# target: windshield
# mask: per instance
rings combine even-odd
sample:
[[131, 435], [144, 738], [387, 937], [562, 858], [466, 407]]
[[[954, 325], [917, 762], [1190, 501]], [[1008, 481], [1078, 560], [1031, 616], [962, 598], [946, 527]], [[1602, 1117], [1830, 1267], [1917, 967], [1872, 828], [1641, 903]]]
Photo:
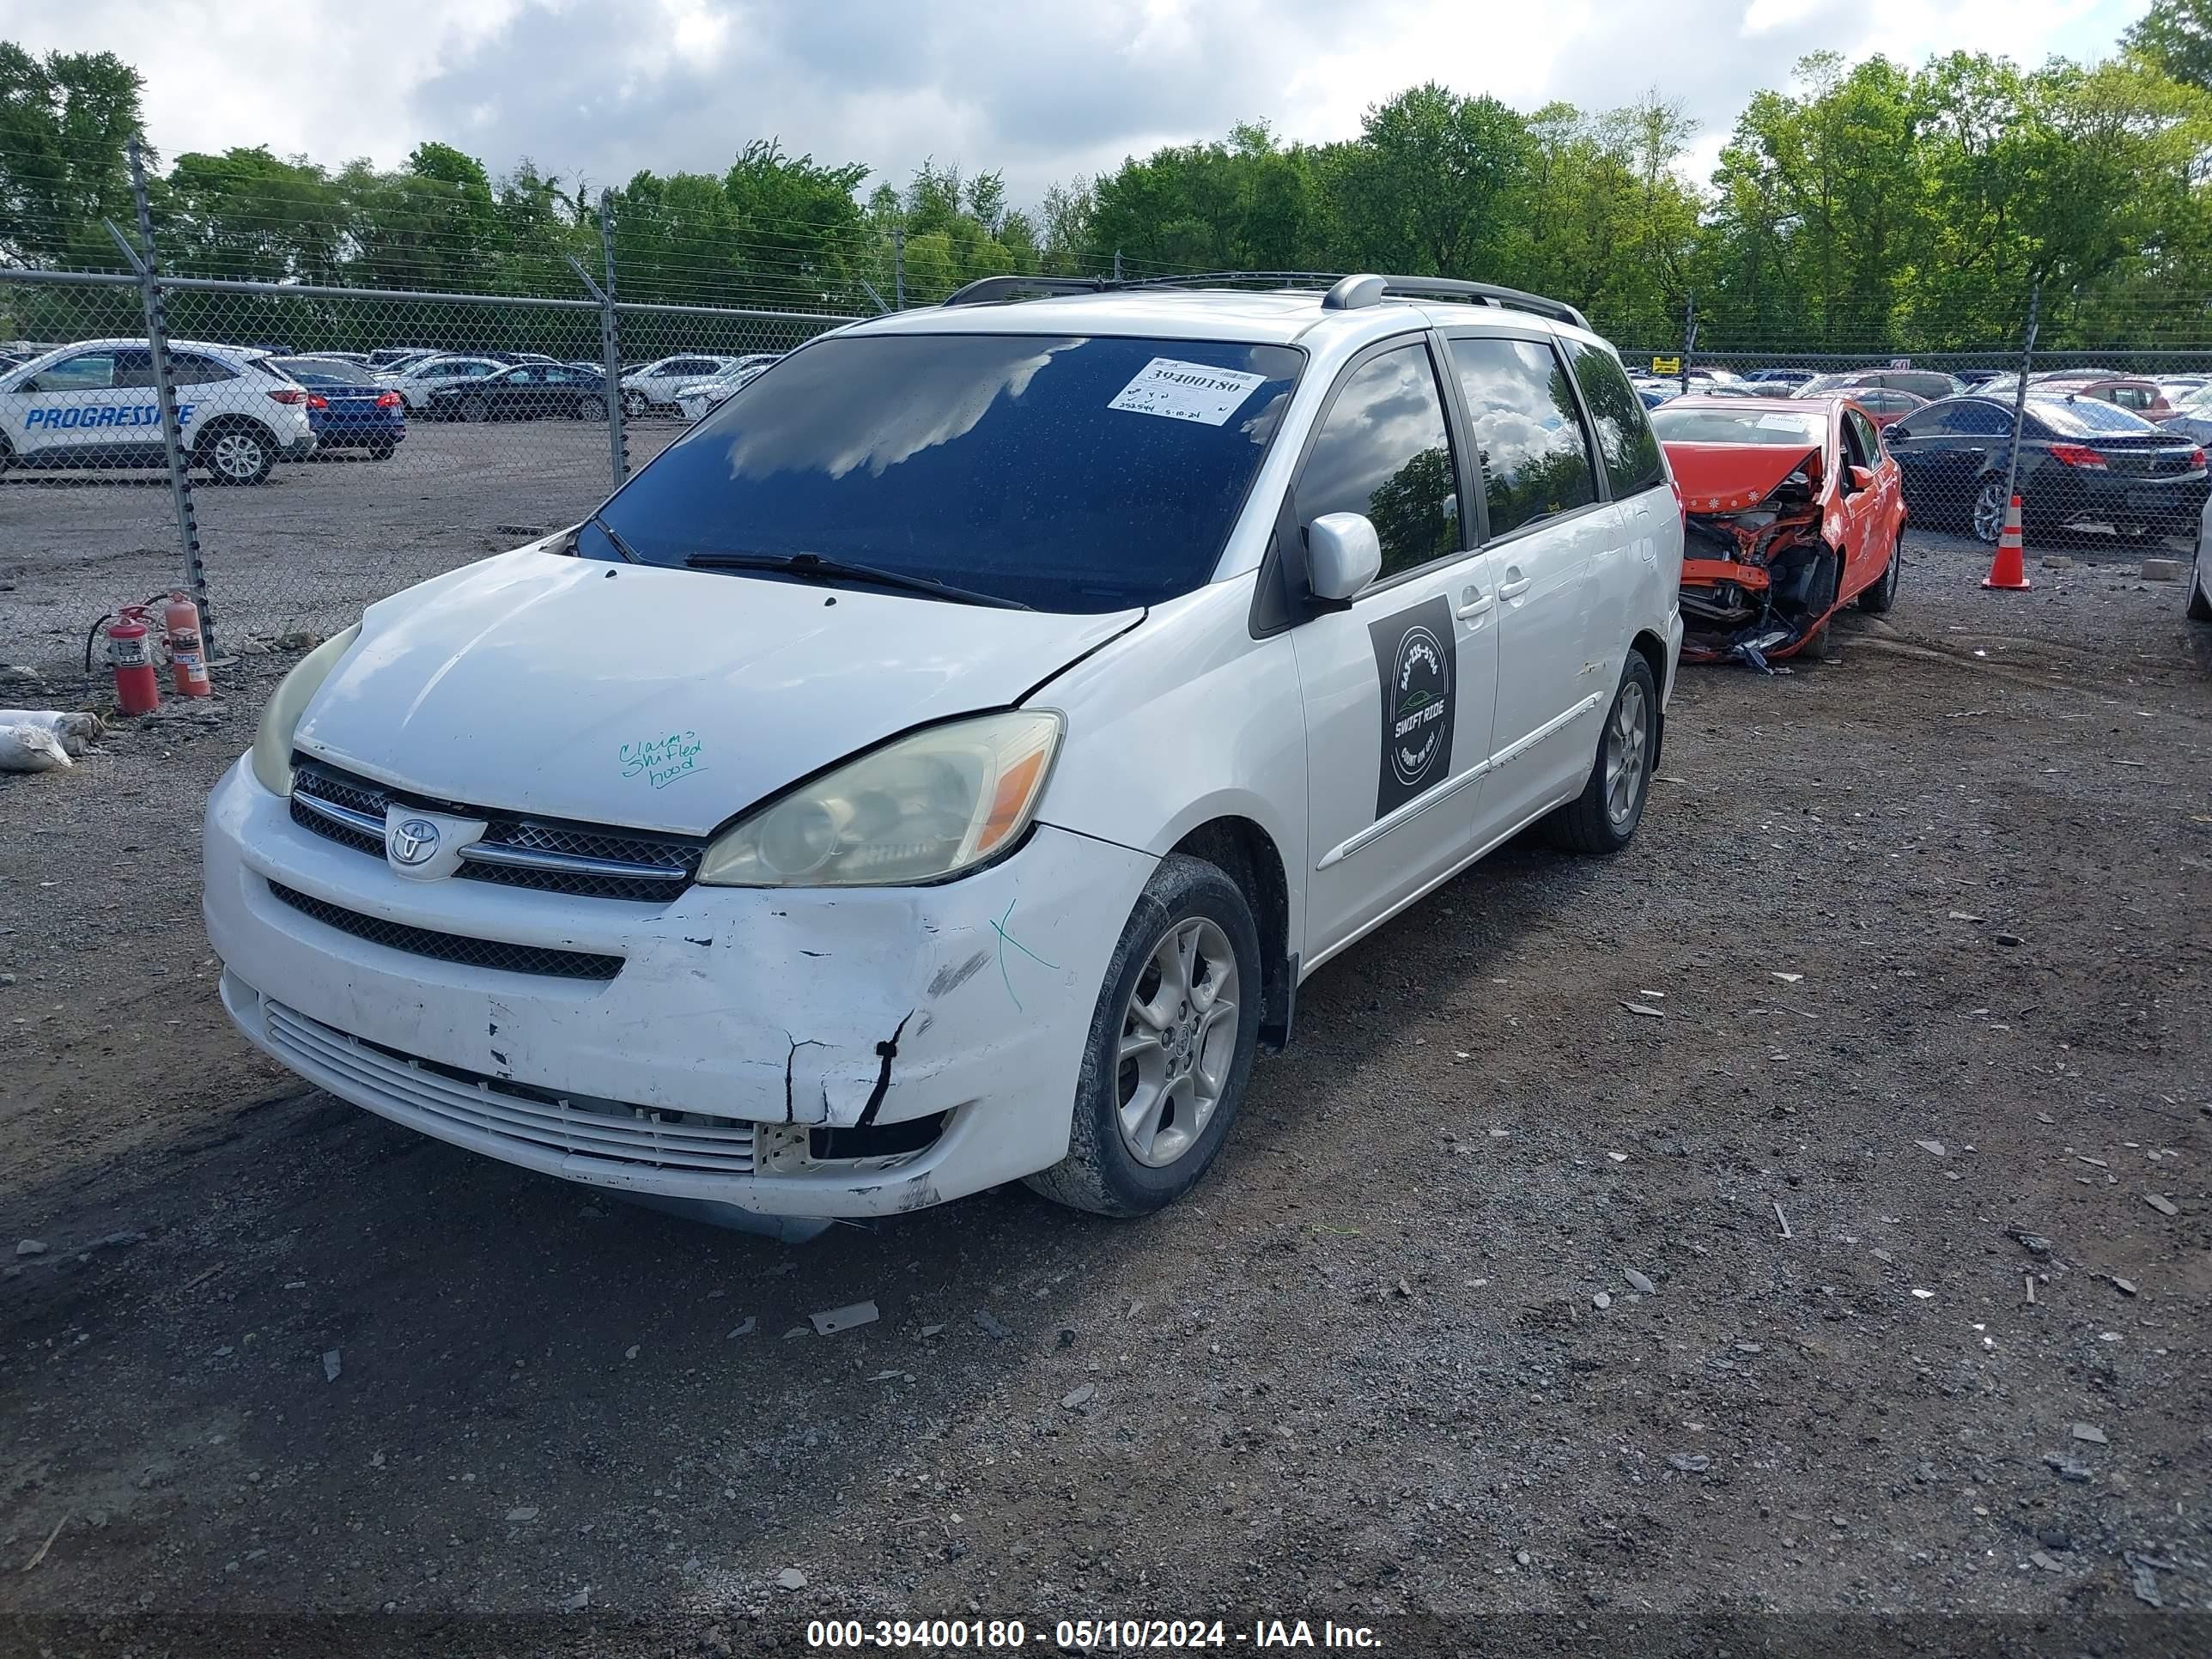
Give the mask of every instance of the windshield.
[[1736, 410], [1673, 403], [1650, 411], [1650, 422], [1662, 442], [1735, 446], [1802, 447], [1823, 443], [1826, 422], [1826, 412]]
[[[640, 561], [672, 566], [699, 552], [819, 556], [928, 579], [1053, 611], [1100, 612], [1161, 602], [1209, 579], [1305, 360], [1293, 347], [1197, 341], [992, 333], [830, 337], [787, 356], [644, 468], [609, 501], [600, 515]], [[586, 557], [622, 556], [598, 526], [586, 525], [577, 543]]]

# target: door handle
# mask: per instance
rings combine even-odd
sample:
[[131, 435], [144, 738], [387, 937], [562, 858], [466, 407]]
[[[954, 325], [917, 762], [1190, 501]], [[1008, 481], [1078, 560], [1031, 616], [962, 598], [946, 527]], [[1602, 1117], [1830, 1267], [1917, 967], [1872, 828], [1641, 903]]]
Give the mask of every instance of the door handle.
[[1515, 599], [1528, 590], [1533, 584], [1533, 579], [1516, 574], [1499, 583], [1497, 591], [1498, 598], [1509, 600]]
[[1454, 615], [1460, 619], [1468, 619], [1489, 611], [1494, 603], [1494, 595], [1486, 592], [1478, 586], [1470, 585], [1462, 590], [1459, 604], [1455, 607]]

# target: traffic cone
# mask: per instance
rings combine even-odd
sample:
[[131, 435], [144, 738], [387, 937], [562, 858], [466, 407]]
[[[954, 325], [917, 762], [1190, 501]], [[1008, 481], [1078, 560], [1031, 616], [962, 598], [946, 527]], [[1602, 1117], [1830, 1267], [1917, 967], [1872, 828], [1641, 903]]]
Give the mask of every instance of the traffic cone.
[[1986, 589], [2028, 590], [2032, 585], [2025, 573], [2021, 523], [2021, 500], [2016, 493], [2011, 498], [1990, 573], [1981, 585]]

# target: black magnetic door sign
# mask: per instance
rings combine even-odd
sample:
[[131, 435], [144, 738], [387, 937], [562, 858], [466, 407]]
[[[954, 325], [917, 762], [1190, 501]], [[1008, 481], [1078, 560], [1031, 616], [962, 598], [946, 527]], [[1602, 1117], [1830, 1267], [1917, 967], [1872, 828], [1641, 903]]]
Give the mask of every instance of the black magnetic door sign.
[[1449, 602], [1439, 595], [1370, 625], [1381, 688], [1381, 757], [1376, 813], [1377, 820], [1428, 791], [1448, 776], [1452, 750], [1455, 692], [1455, 636]]

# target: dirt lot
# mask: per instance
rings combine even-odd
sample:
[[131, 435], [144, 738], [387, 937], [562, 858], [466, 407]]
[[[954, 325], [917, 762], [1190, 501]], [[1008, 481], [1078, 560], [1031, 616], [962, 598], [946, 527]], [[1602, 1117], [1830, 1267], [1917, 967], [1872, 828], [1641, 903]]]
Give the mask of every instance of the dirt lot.
[[[665, 1219], [443, 1147], [293, 1084], [230, 1035], [198, 923], [193, 813], [280, 662], [249, 658], [236, 702], [127, 731], [76, 772], [0, 785], [0, 1648], [60, 1653], [802, 1651], [805, 1618], [1012, 1618], [1220, 1617], [1231, 1647], [1266, 1617], [1373, 1626], [1389, 1651], [2203, 1653], [2212, 1650], [2212, 1389], [2207, 1372], [2212, 1150], [2206, 895], [2212, 881], [2212, 633], [2182, 621], [2182, 590], [2116, 565], [2031, 566], [2032, 594], [1984, 594], [1979, 550], [1917, 538], [1896, 612], [1838, 629], [1840, 655], [1783, 677], [1686, 671], [1649, 819], [1630, 854], [1601, 864], [1515, 845], [1316, 976], [1291, 1053], [1262, 1065], [1222, 1163], [1190, 1203], [1135, 1224], [1077, 1218], [1013, 1190], [793, 1249]], [[879, 1322], [819, 1338], [805, 1315], [867, 1297]], [[65, 659], [34, 625], [0, 658]]]
[[[356, 618], [365, 604], [428, 576], [577, 520], [607, 495], [611, 471], [605, 426], [559, 419], [473, 426], [416, 420], [396, 454], [380, 463], [353, 452], [278, 467], [262, 487], [216, 489], [195, 472], [193, 501], [219, 631], [269, 635], [301, 627], [331, 632]], [[0, 660], [18, 664], [82, 656], [86, 629], [102, 612], [176, 585], [181, 563], [166, 473], [34, 471], [0, 473]], [[626, 424], [631, 465], [642, 465], [684, 428], [679, 421], [654, 416]]]

